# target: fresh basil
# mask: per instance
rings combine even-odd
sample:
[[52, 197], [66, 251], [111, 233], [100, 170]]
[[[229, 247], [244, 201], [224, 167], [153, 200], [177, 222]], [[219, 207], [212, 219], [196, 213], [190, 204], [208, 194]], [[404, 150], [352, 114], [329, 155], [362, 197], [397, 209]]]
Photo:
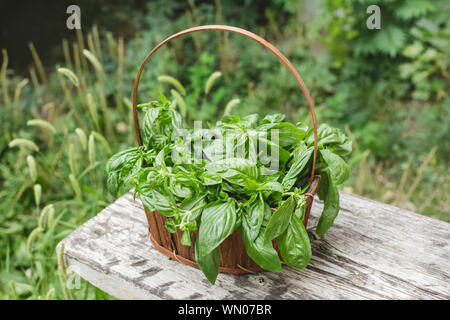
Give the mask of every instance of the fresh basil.
[[172, 194], [161, 188], [154, 189], [151, 185], [147, 184], [143, 184], [138, 186], [137, 190], [143, 203], [148, 209], [153, 210], [157, 210], [162, 214], [166, 216], [172, 216], [177, 209], [176, 203]]
[[176, 231], [176, 225], [173, 219], [169, 218], [165, 220], [165, 226], [170, 233], [175, 233]]
[[107, 161], [105, 169], [105, 173], [107, 174], [107, 185], [110, 192], [116, 193], [123, 184], [128, 185], [132, 180], [139, 172], [142, 166], [142, 159], [144, 155], [140, 147], [135, 147], [120, 152], [115, 154]]
[[218, 275], [219, 271], [220, 261], [220, 250], [218, 246], [208, 254], [205, 254], [201, 249], [201, 245], [197, 239], [195, 246], [195, 255], [196, 261], [200, 269], [204, 274], [211, 284], [214, 284]]
[[264, 236], [264, 241], [271, 241], [276, 238], [284, 232], [289, 224], [290, 218], [294, 211], [294, 206], [295, 204], [293, 196], [290, 196], [287, 200], [283, 201], [279, 207], [272, 215], [267, 225]]
[[264, 219], [265, 205], [263, 198], [261, 193], [259, 193], [255, 200], [247, 206], [247, 214], [244, 214], [243, 217], [242, 225], [250, 241], [254, 241], [258, 235], [262, 224]]
[[292, 267], [295, 267], [300, 269], [305, 267], [309, 262], [311, 258], [311, 248], [309, 238], [306, 230], [303, 224], [302, 220], [299, 219], [297, 215], [292, 215], [288, 226], [284, 233], [278, 238], [278, 246], [282, 257], [286, 264]]
[[181, 244], [187, 246], [191, 246], [192, 242], [191, 244], [191, 239], [190, 230], [185, 230], [183, 233], [181, 240]]
[[[265, 270], [282, 271], [280, 258], [272, 243], [277, 239], [280, 254], [286, 264], [298, 268], [306, 267], [311, 258], [311, 249], [308, 236], [302, 222], [305, 215], [305, 193], [309, 186], [314, 148], [313, 129], [301, 122], [294, 125], [286, 121], [283, 114], [266, 115], [261, 121], [256, 113], [242, 118], [236, 115], [226, 115], [209, 129], [195, 130], [186, 126], [181, 115], [170, 107], [170, 102], [160, 94], [159, 100], [140, 105], [144, 113], [141, 131], [143, 146], [128, 149], [113, 155], [106, 164], [105, 171], [108, 189], [116, 195], [133, 185], [147, 210], [156, 211], [166, 217], [165, 226], [170, 233], [181, 231], [181, 245], [192, 246], [191, 233], [198, 231], [195, 247], [195, 257], [200, 268], [210, 282], [215, 283], [220, 265], [220, 244], [234, 232], [239, 231], [248, 256]], [[317, 234], [324, 234], [333, 223], [339, 211], [339, 193], [337, 188], [348, 178], [350, 170], [344, 158], [352, 151], [352, 142], [341, 130], [322, 123], [318, 129], [318, 147], [316, 173], [322, 176], [317, 193], [324, 202], [324, 208], [316, 230]]]
[[244, 230], [241, 227], [240, 233], [243, 240], [246, 251], [249, 257], [262, 268], [269, 271], [282, 272], [282, 267], [281, 262], [277, 252], [274, 248], [271, 242], [265, 242], [264, 239], [263, 232], [253, 241], [250, 240]]
[[338, 155], [327, 149], [320, 149], [320, 153], [329, 169], [330, 174], [334, 184], [338, 185], [344, 182], [349, 176], [349, 168], [346, 162]]
[[318, 194], [321, 199], [324, 200], [324, 207], [315, 232], [319, 235], [323, 235], [332, 225], [339, 212], [339, 194], [338, 190], [333, 181], [328, 170], [323, 172], [322, 177], [321, 186], [319, 186], [319, 190]]
[[295, 159], [289, 170], [286, 174], [282, 182], [282, 184], [285, 190], [290, 190], [295, 183], [298, 177], [307, 165], [313, 153], [313, 147], [306, 148], [306, 147], [296, 151], [298, 152], [294, 155]]
[[202, 213], [200, 225], [202, 226], [199, 231], [197, 241], [200, 252], [199, 255], [207, 255], [217, 247], [234, 231], [237, 218], [235, 204], [234, 200], [230, 199], [225, 202], [220, 202], [218, 201], [211, 204], [204, 209]]

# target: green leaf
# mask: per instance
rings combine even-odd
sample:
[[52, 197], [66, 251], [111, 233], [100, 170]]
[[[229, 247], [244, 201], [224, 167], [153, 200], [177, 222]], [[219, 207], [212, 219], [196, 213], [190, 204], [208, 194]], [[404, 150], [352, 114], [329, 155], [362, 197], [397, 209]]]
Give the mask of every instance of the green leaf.
[[398, 17], [405, 20], [409, 20], [409, 19], [421, 17], [425, 15], [430, 12], [435, 12], [436, 8], [432, 1], [426, 0], [410, 0], [406, 1], [403, 1], [400, 6], [395, 9], [394, 14]]
[[195, 253], [196, 261], [200, 269], [204, 274], [211, 284], [214, 284], [218, 275], [219, 271], [220, 263], [220, 249], [221, 248], [217, 247], [208, 254], [199, 255], [201, 251], [199, 247], [199, 243], [198, 238], [195, 245]]
[[254, 241], [258, 235], [262, 224], [264, 219], [265, 205], [264, 201], [262, 197], [261, 193], [259, 193], [255, 200], [247, 206], [247, 214], [243, 215], [242, 225], [250, 241]]
[[343, 183], [349, 176], [349, 168], [346, 162], [342, 158], [331, 151], [327, 149], [321, 149], [320, 152], [325, 162], [330, 170], [331, 178], [336, 186]]
[[284, 190], [288, 190], [292, 188], [296, 181], [298, 177], [306, 167], [313, 153], [313, 147], [303, 149], [299, 150], [299, 153], [295, 155], [295, 159], [290, 168], [283, 179], [282, 183]]
[[292, 195], [287, 200], [283, 201], [279, 207], [272, 215], [267, 225], [264, 236], [264, 241], [268, 242], [276, 238], [284, 232], [289, 224], [290, 218], [293, 214], [294, 208], [294, 200]]
[[181, 240], [181, 244], [187, 246], [191, 246], [191, 241], [190, 230], [185, 230], [183, 233]]
[[255, 163], [246, 159], [242, 158], [229, 158], [206, 164], [205, 168], [212, 173], [214, 173], [220, 176], [231, 183], [240, 185], [241, 186], [245, 186], [247, 180], [257, 180], [259, 174], [258, 169]]
[[[276, 158], [276, 154], [278, 157], [279, 167], [283, 167], [290, 158], [290, 152], [278, 145], [271, 141], [267, 139], [262, 135], [260, 135], [257, 140], [257, 144], [260, 151], [264, 151], [259, 155], [260, 162], [265, 165], [270, 164], [272, 159]], [[255, 143], [256, 145], [256, 140]]]
[[345, 137], [345, 140], [341, 143], [333, 144], [326, 147], [329, 150], [340, 156], [344, 156], [350, 154], [352, 151], [352, 141], [347, 137]]
[[174, 233], [176, 232], [176, 228], [175, 221], [171, 218], [167, 218], [165, 222], [165, 226], [170, 233]]
[[170, 177], [170, 191], [176, 196], [183, 199], [187, 198], [191, 198], [199, 189], [198, 185], [191, 175], [187, 174], [184, 172], [180, 171]]
[[278, 144], [282, 147], [296, 144], [300, 141], [305, 137], [306, 133], [303, 129], [299, 128], [288, 122], [281, 122], [279, 123], [267, 123], [262, 125], [258, 127], [258, 130], [263, 131], [267, 131], [270, 135], [272, 141], [279, 139]]
[[196, 197], [188, 198], [184, 199], [181, 203], [180, 205], [180, 209], [186, 210], [190, 210], [205, 203], [205, 199], [206, 195], [197, 195]]
[[173, 216], [177, 209], [176, 203], [174, 199], [170, 194], [166, 192], [161, 190], [155, 189], [149, 184], [140, 184], [138, 188], [139, 195], [144, 205], [151, 211], [157, 210], [161, 214], [165, 216]]
[[134, 147], [136, 148], [127, 149], [113, 155], [107, 162], [105, 168], [105, 173], [107, 176], [107, 185], [109, 192], [116, 193], [120, 187], [124, 184], [129, 184], [133, 178], [135, 178], [139, 172], [142, 166], [143, 154], [139, 147]]
[[272, 191], [282, 193], [284, 192], [284, 190], [283, 186], [279, 182], [273, 181], [269, 181], [264, 183], [259, 186], [258, 191]]
[[248, 231], [245, 227], [243, 223], [239, 229], [240, 234], [249, 257], [262, 268], [270, 271], [281, 272], [282, 270], [281, 262], [278, 255], [277, 251], [274, 249], [271, 241], [266, 242], [264, 241], [265, 227], [270, 219], [271, 215], [271, 209], [266, 203], [264, 206], [264, 219], [258, 235], [254, 241], [251, 240]]
[[[341, 156], [344, 156], [350, 154], [352, 150], [352, 142], [344, 133], [341, 129], [332, 127], [327, 124], [321, 124], [318, 128], [318, 147], [319, 149], [324, 147], [328, 149]], [[312, 127], [308, 132], [305, 141], [308, 146], [314, 146], [314, 135]]]
[[159, 151], [157, 156], [156, 157], [154, 162], [154, 166], [157, 168], [161, 168], [166, 170], [164, 171], [167, 171], [167, 167], [165, 163], [165, 158], [166, 148], [164, 148]]
[[394, 25], [387, 25], [389, 26], [384, 26], [379, 30], [377, 32], [373, 40], [374, 43], [379, 52], [385, 53], [390, 55], [391, 57], [395, 57], [399, 53], [400, 53], [404, 46], [406, 41], [406, 33], [400, 28]]
[[207, 255], [213, 251], [216, 248], [234, 231], [237, 218], [235, 204], [233, 199], [230, 199], [226, 202], [215, 202], [203, 209], [197, 242], [199, 250], [198, 254], [202, 256]]
[[248, 176], [256, 179], [258, 176], [258, 171], [255, 163], [244, 158], [228, 158], [206, 164], [206, 170], [214, 172], [222, 176], [226, 177], [229, 170], [233, 170], [248, 175]]
[[147, 149], [155, 149], [158, 151], [168, 145], [172, 140], [172, 135], [183, 127], [183, 121], [181, 116], [176, 110], [169, 110], [169, 102], [164, 98], [162, 102], [157, 101], [153, 101], [149, 104], [154, 107], [145, 107], [145, 113], [141, 133], [143, 144], [149, 148]]
[[322, 172], [322, 177], [319, 186], [318, 194], [320, 198], [324, 200], [324, 207], [315, 232], [319, 235], [325, 234], [328, 229], [333, 225], [334, 221], [337, 216], [339, 212], [339, 192], [333, 181], [330, 177], [329, 169]]
[[296, 208], [294, 214], [296, 217], [302, 221], [303, 221], [305, 213], [306, 197], [303, 195], [298, 195], [297, 197], [296, 195], [297, 201]]
[[156, 129], [158, 125], [156, 122], [162, 109], [160, 108], [156, 108], [152, 107], [147, 109], [146, 110], [144, 117], [141, 131], [143, 143], [145, 145], [149, 145], [152, 138], [156, 133], [154, 130]]
[[125, 150], [121, 151], [115, 154], [107, 161], [105, 169], [106, 173], [120, 170], [126, 166], [130, 166], [132, 164], [130, 163], [135, 163], [140, 156], [141, 154], [139, 151], [140, 147], [134, 147], [136, 148], [132, 148]]
[[[334, 128], [327, 124], [324, 123], [319, 126], [317, 131], [318, 135], [318, 146], [325, 146], [333, 144], [341, 144], [345, 142], [346, 136], [343, 131], [337, 128]], [[307, 146], [312, 146], [314, 143], [314, 135], [312, 127], [308, 132], [306, 139]]]
[[311, 250], [310, 241], [306, 230], [302, 222], [296, 215], [292, 215], [290, 221], [289, 225], [286, 230], [278, 239], [278, 245], [281, 255], [283, 259], [289, 266], [301, 269], [305, 267], [309, 262], [311, 258]]
[[213, 172], [204, 172], [202, 175], [203, 185], [207, 186], [210, 185], [216, 185], [222, 183], [222, 178], [220, 175]]
[[275, 114], [266, 115], [262, 121], [261, 120], [261, 124], [272, 123], [276, 123], [281, 122], [285, 119], [285, 115], [283, 114], [277, 113], [273, 113]]
[[239, 230], [244, 243], [245, 248], [248, 255], [252, 260], [265, 270], [277, 272], [281, 272], [282, 270], [281, 262], [278, 255], [277, 251], [273, 247], [272, 242], [264, 242], [264, 233], [260, 233], [257, 238], [253, 241], [251, 241], [242, 226]]

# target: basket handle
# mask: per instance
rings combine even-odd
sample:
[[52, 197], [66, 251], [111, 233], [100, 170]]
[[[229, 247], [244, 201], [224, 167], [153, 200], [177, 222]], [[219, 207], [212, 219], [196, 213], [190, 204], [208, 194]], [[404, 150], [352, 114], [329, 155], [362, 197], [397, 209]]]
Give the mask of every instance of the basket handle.
[[313, 162], [311, 176], [311, 182], [314, 179], [315, 167], [317, 155], [317, 143], [318, 139], [317, 134], [317, 124], [313, 101], [303, 80], [289, 60], [275, 47], [270, 43], [257, 35], [244, 29], [236, 27], [224, 25], [204, 25], [183, 30], [170, 36], [158, 44], [146, 57], [142, 63], [138, 71], [135, 79], [132, 97], [134, 125], [137, 141], [140, 146], [142, 145], [137, 109], [137, 93], [141, 74], [145, 65], [153, 54], [164, 45], [170, 41], [181, 36], [191, 33], [208, 30], [214, 30], [231, 32], [242, 35], [259, 43], [274, 54], [287, 68], [295, 78], [304, 94], [308, 104], [313, 123], [314, 137], [314, 143]]

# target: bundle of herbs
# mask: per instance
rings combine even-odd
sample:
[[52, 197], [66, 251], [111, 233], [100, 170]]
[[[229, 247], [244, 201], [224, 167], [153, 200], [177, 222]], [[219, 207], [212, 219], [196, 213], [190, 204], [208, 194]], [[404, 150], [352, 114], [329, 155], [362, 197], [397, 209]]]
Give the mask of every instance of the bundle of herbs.
[[[191, 232], [198, 230], [198, 236], [195, 242], [195, 256], [197, 264], [210, 282], [214, 283], [219, 272], [220, 258], [219, 245], [237, 229], [240, 233], [249, 257], [264, 270], [282, 271], [279, 253], [273, 248], [273, 240], [277, 239], [279, 252], [285, 264], [298, 268], [306, 267], [312, 257], [309, 238], [304, 226], [306, 191], [310, 185], [314, 146], [313, 129], [301, 123], [294, 124], [284, 121], [285, 116], [281, 114], [272, 114], [259, 121], [257, 113], [243, 118], [227, 114], [211, 128], [203, 129], [198, 123], [194, 123], [194, 128], [188, 128], [181, 116], [164, 96], [160, 95], [159, 100], [138, 106], [145, 112], [141, 132], [142, 146], [121, 151], [110, 158], [106, 166], [107, 184], [110, 191], [117, 194], [133, 186], [146, 208], [167, 217], [165, 225], [168, 231], [174, 233], [178, 229], [183, 232], [182, 245], [191, 246]], [[333, 223], [339, 211], [339, 195], [337, 187], [349, 177], [349, 168], [343, 157], [352, 151], [352, 142], [341, 130], [322, 123], [318, 128], [318, 148], [316, 171], [321, 177], [317, 195], [324, 201], [324, 208], [316, 229], [316, 234], [323, 235]]]

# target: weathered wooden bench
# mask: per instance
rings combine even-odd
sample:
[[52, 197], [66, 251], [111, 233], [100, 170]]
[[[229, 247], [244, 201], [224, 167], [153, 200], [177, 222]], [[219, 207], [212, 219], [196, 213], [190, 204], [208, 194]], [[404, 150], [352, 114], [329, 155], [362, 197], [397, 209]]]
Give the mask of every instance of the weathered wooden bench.
[[[113, 296], [122, 299], [450, 299], [450, 224], [381, 203], [346, 193], [341, 193], [341, 211], [334, 225], [323, 238], [313, 236], [312, 243], [313, 256], [310, 265], [301, 271], [285, 266], [282, 273], [267, 272], [245, 275], [219, 274], [215, 287], [211, 286], [199, 270], [170, 259], [153, 248], [149, 241], [147, 224], [141, 201], [132, 199], [132, 194], [128, 193], [80, 227], [64, 240], [66, 264], [85, 279]], [[323, 205], [317, 198], [312, 208], [310, 225], [315, 226]]]

